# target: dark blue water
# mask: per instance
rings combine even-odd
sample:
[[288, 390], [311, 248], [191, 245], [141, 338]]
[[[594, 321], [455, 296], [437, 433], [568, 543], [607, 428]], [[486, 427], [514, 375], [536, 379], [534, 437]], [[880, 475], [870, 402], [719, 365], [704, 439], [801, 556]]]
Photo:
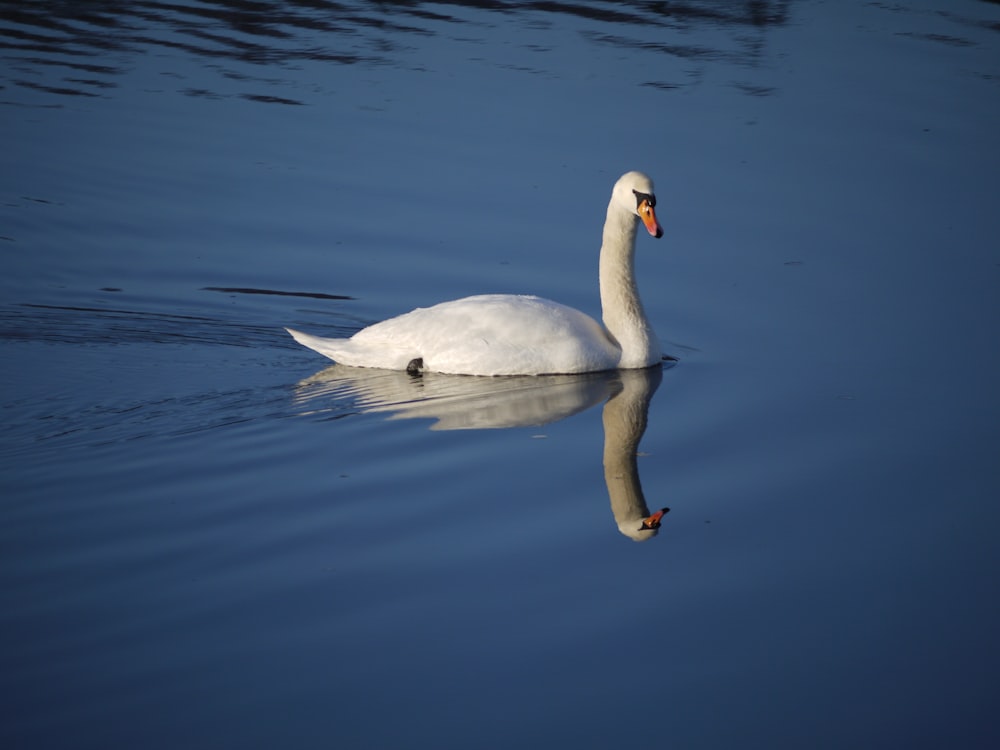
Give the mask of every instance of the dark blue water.
[[[403, 3], [195, 2], [65, 3], [0, 1], [0, 416], [0, 743], [12, 748], [267, 747], [993, 748], [999, 739], [993, 716], [1000, 606], [996, 599], [1000, 481], [1000, 213], [1000, 5], [988, 2]], [[655, 178], [664, 239], [639, 238], [639, 282], [648, 314], [676, 364], [659, 373], [495, 380], [346, 372], [290, 341], [283, 325], [338, 336], [419, 305], [486, 291], [542, 294], [597, 315], [596, 257], [609, 187], [620, 173], [637, 167]], [[630, 539], [635, 512], [670, 507], [659, 532]]]

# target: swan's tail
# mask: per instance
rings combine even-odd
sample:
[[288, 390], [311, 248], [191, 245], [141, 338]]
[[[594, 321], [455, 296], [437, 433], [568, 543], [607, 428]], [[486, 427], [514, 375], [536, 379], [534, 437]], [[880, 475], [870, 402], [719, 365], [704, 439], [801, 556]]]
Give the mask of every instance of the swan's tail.
[[343, 350], [343, 345], [349, 340], [343, 339], [321, 338], [292, 329], [286, 328], [285, 330], [300, 344], [321, 354], [335, 361], [340, 361], [340, 356]]

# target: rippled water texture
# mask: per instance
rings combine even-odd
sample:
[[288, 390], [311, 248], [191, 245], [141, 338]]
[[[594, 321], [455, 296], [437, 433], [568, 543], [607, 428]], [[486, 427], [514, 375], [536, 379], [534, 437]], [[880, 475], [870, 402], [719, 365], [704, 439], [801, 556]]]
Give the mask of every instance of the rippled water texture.
[[[1000, 212], [1000, 4], [980, 0], [593, 2], [0, 1], [0, 680], [2, 748], [352, 748], [995, 748], [1000, 742], [994, 715], [1000, 474]], [[643, 304], [673, 362], [655, 371], [490, 379], [368, 371], [337, 366], [292, 342], [283, 326], [336, 337], [418, 306], [478, 293], [517, 292], [546, 296], [598, 316], [597, 248], [611, 184], [629, 168], [654, 177], [664, 238], [639, 237], [637, 259]]]

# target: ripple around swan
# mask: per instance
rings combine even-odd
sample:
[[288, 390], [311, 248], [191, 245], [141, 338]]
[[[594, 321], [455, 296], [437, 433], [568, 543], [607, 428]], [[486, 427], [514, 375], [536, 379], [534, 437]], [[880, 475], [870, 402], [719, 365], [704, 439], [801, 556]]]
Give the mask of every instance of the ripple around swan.
[[[76, 291], [44, 296], [52, 302], [17, 302], [0, 306], [0, 340], [74, 344], [181, 344], [186, 343], [253, 348], [269, 347], [294, 348], [284, 331], [275, 325], [266, 305], [255, 307], [249, 312], [243, 307], [236, 312], [203, 301], [199, 306], [182, 306], [173, 301], [156, 302], [147, 298], [123, 294], [120, 288], [106, 287], [95, 293]], [[218, 292], [233, 298], [239, 296], [336, 302], [353, 300], [351, 296], [316, 292], [237, 287], [204, 287], [201, 291]], [[338, 335], [350, 336], [363, 324], [349, 314], [326, 310], [322, 316], [325, 326]]]

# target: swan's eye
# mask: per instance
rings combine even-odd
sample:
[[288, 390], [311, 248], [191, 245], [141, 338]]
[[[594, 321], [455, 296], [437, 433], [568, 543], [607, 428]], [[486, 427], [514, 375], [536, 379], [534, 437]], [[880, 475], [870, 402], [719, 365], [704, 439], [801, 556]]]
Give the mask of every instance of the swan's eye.
[[637, 201], [637, 210], [642, 211], [643, 204], [647, 204], [649, 208], [655, 207], [656, 203], [655, 196], [634, 190], [633, 191]]

